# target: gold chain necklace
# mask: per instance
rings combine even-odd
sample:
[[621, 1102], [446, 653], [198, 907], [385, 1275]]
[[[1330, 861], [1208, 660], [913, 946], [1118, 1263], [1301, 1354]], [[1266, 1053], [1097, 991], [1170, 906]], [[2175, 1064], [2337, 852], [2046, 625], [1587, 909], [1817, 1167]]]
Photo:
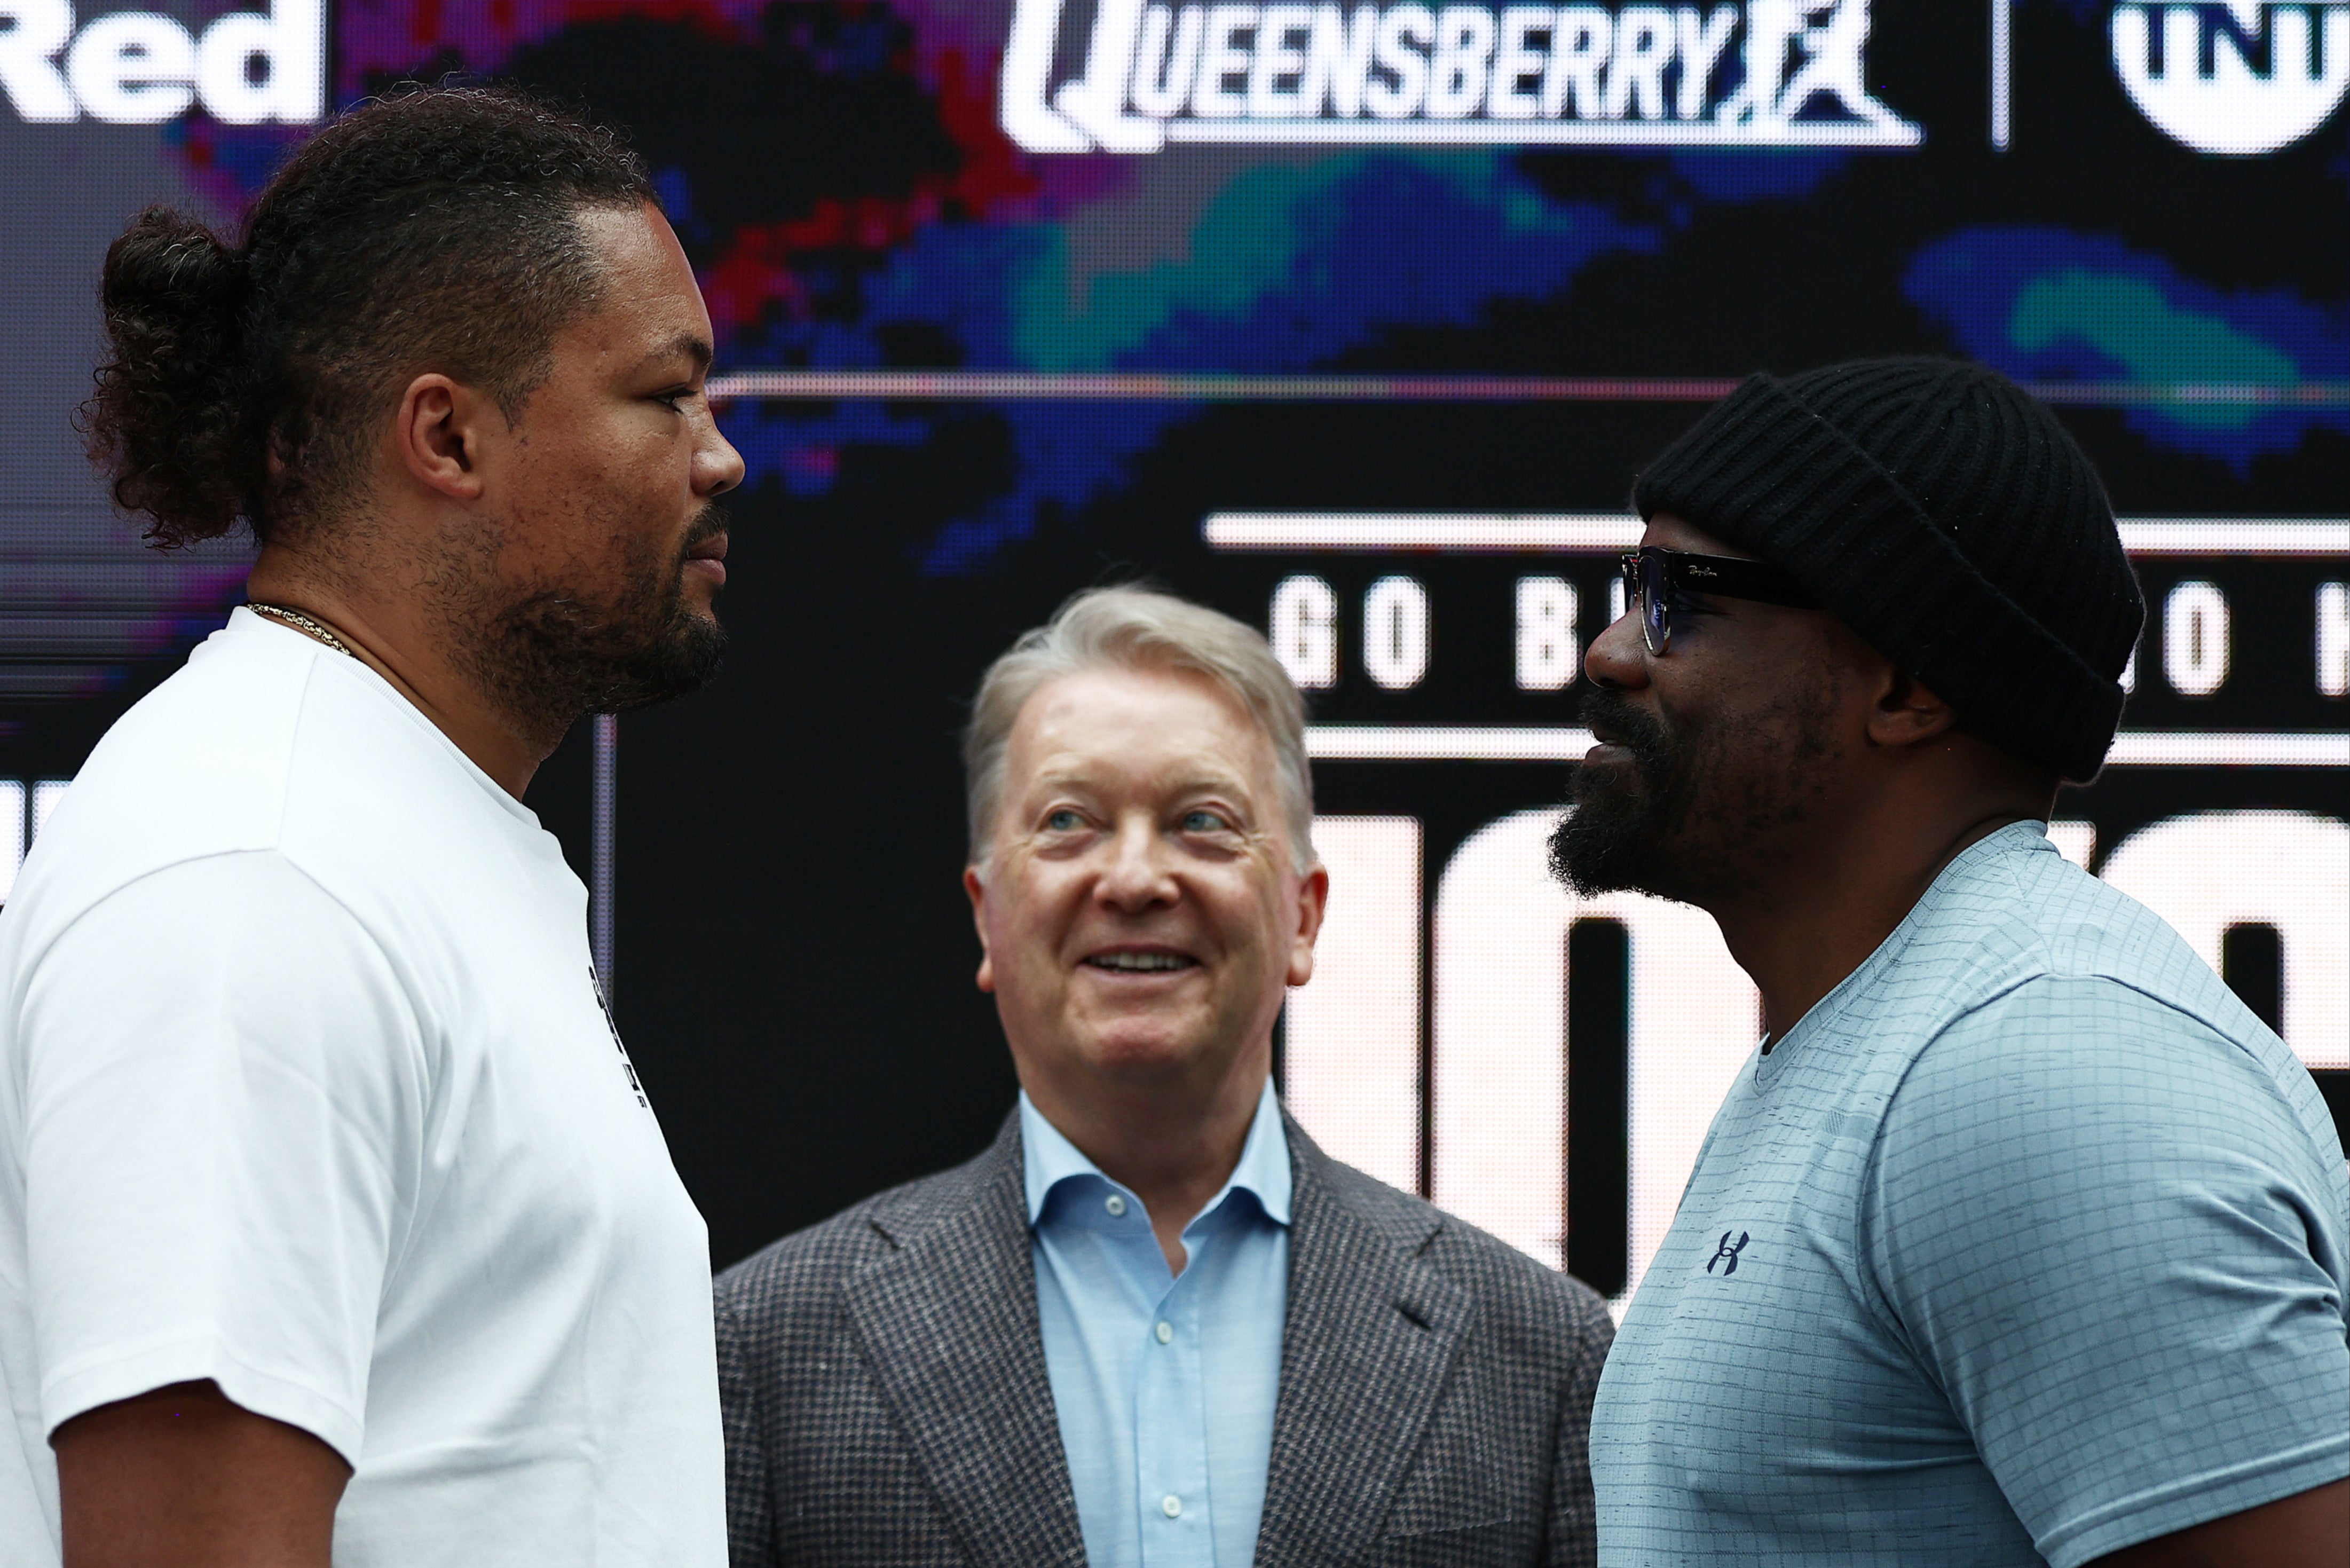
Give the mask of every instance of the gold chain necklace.
[[312, 636], [344, 655], [356, 658], [351, 649], [331, 630], [309, 616], [289, 607], [262, 601], [248, 601], [245, 607], [286, 623]]

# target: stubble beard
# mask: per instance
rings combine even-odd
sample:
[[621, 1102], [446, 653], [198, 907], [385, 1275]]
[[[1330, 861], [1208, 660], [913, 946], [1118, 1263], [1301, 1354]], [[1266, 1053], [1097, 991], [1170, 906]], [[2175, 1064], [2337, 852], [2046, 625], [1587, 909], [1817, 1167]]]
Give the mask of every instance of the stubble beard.
[[688, 599], [683, 576], [692, 548], [727, 528], [723, 509], [714, 503], [705, 504], [673, 553], [632, 539], [616, 578], [599, 593], [573, 582], [547, 583], [517, 591], [478, 568], [450, 615], [462, 662], [489, 697], [514, 719], [521, 732], [549, 747], [588, 713], [627, 711], [690, 693], [709, 682], [720, 670], [726, 639], [715, 618], [697, 613]]
[[1549, 839], [1551, 867], [1558, 880], [1581, 897], [1627, 889], [1708, 909], [1752, 896], [1767, 876], [1772, 848], [1816, 815], [1828, 795], [1832, 753], [1832, 701], [1825, 689], [1796, 692], [1752, 716], [1679, 734], [1617, 691], [1602, 688], [1586, 694], [1584, 716], [1611, 732], [1629, 755], [1629, 766], [1578, 767], [1569, 790], [1573, 806]]

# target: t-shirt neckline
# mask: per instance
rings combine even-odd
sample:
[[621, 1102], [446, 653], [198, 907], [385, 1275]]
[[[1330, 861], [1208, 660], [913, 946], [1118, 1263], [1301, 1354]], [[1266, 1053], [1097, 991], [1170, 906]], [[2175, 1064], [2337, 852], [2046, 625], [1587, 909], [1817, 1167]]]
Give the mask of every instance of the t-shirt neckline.
[[1828, 1026], [1887, 969], [1895, 963], [1920, 929], [1938, 914], [1958, 882], [1971, 875], [1981, 862], [2015, 851], [2023, 836], [2045, 842], [2045, 820], [2027, 817], [1998, 828], [1960, 851], [1945, 865], [1899, 923], [1861, 963], [1763, 1052], [1759, 1044], [1753, 1058], [1756, 1084], [1767, 1083], [1804, 1042]]
[[299, 629], [261, 615], [242, 605], [235, 607], [222, 632], [234, 639], [283, 636], [298, 641], [316, 656], [315, 666], [325, 670], [347, 664], [358, 677], [360, 689], [390, 704], [406, 721], [415, 725], [506, 813], [534, 829], [542, 827], [536, 813], [504, 789], [413, 703], [364, 659], [338, 651]]

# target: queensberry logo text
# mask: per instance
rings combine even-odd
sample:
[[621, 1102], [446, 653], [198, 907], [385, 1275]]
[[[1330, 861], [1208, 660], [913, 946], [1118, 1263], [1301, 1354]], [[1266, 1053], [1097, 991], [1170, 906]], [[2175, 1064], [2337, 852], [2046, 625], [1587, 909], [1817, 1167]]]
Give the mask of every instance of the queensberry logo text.
[[19, 119], [27, 122], [71, 122], [85, 117], [103, 123], [142, 124], [172, 119], [198, 104], [214, 119], [229, 124], [316, 122], [325, 116], [323, 0], [273, 0], [265, 12], [237, 10], [220, 16], [197, 35], [170, 16], [127, 10], [101, 16], [78, 28], [71, 0], [0, 0], [0, 88]]
[[1028, 151], [1154, 153], [1169, 142], [1680, 145], [1917, 146], [1923, 133], [1872, 95], [1866, 80], [1868, 0], [1756, 0], [1705, 5], [1370, 3], [1367, 5], [1095, 0], [1088, 26], [1079, 0], [1017, 0], [1000, 89], [1004, 130]]

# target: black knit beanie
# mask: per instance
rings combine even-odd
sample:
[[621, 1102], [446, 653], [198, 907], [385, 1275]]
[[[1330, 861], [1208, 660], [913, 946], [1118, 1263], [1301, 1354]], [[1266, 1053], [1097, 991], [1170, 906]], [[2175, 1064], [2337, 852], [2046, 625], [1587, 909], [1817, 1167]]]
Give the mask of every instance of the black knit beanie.
[[2118, 681], [2142, 626], [2145, 607], [2101, 484], [2088, 460], [2046, 407], [1999, 373], [1964, 361], [1914, 358], [1852, 361], [1783, 379], [1757, 373], [1709, 411], [1638, 477], [1632, 500], [1643, 519], [1665, 511], [1785, 569], [1863, 639], [1948, 701], [1970, 731], [2078, 783], [2097, 774], [2118, 722], [2125, 695]]

